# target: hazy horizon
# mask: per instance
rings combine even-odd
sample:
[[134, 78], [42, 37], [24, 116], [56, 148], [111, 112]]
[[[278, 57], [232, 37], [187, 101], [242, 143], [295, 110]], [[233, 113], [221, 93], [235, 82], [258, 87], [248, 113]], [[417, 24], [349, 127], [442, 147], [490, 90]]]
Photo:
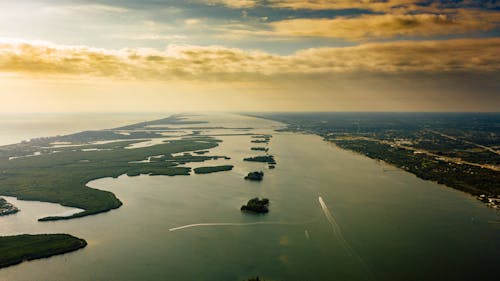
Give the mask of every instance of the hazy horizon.
[[2, 100], [0, 112], [131, 111], [334, 111], [491, 112], [500, 109], [500, 60], [498, 53], [500, 42], [500, 4], [496, 1], [444, 1], [400, 0], [381, 1], [317, 0], [163, 0], [127, 1], [109, 0], [22, 0], [14, 2], [3, 1], [0, 6], [0, 78]]

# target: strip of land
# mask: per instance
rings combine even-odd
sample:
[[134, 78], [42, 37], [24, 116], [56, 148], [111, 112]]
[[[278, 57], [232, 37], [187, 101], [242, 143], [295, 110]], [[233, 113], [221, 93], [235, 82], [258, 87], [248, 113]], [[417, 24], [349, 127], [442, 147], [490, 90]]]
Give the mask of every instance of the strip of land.
[[22, 262], [37, 259], [45, 258], [78, 250], [85, 247], [88, 243], [84, 240], [67, 234], [42, 234], [32, 235], [25, 234], [21, 235], [0, 237], [0, 268], [6, 267], [18, 264]]
[[232, 165], [223, 165], [219, 166], [211, 166], [194, 168], [195, 175], [196, 174], [205, 174], [218, 172], [223, 171], [228, 171], [232, 170], [234, 166]]

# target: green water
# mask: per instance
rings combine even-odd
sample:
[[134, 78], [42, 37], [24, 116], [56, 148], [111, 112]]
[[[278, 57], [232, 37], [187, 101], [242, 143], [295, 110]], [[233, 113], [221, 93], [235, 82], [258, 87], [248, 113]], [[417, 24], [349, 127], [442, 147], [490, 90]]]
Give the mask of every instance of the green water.
[[[257, 275], [268, 280], [493, 280], [499, 274], [500, 225], [488, 222], [500, 219], [498, 212], [489, 209], [468, 195], [434, 183], [421, 180], [410, 174], [396, 170], [376, 161], [339, 149], [316, 136], [295, 134], [275, 133], [269, 148], [278, 163], [276, 169], [268, 170], [264, 164], [241, 161], [243, 157], [260, 154], [251, 150], [250, 136], [225, 136], [220, 147], [212, 150], [210, 154], [231, 156], [232, 160], [218, 160], [214, 163], [236, 165], [233, 171], [212, 174], [170, 177], [154, 176], [107, 178], [90, 182], [91, 187], [112, 191], [125, 203], [121, 208], [107, 213], [75, 220], [39, 223], [35, 221], [37, 212], [60, 212], [65, 210], [53, 204], [19, 201], [18, 206], [30, 212], [0, 219], [0, 234], [54, 232], [66, 232], [85, 239], [89, 242], [88, 248], [72, 253], [27, 263], [0, 270], [0, 280], [242, 280]], [[254, 196], [268, 197], [271, 202], [269, 214], [256, 216], [239, 212], [239, 207]], [[172, 231], [168, 229], [190, 224], [207, 223], [249, 223], [264, 222], [268, 224], [228, 226], [201, 226]], [[270, 132], [276, 124], [269, 121], [245, 118], [244, 123], [258, 128], [258, 132]], [[261, 183], [243, 181], [246, 172], [263, 169], [266, 175]], [[329, 220], [318, 199], [321, 195], [334, 220]]]

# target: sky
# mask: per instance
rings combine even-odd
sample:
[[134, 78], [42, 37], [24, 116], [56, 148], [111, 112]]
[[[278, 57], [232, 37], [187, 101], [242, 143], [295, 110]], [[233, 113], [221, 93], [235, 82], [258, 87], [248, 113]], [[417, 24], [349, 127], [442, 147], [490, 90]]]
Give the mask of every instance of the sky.
[[0, 112], [120, 112], [233, 111], [500, 111], [500, 1], [490, 0], [219, 0], [0, 0]]

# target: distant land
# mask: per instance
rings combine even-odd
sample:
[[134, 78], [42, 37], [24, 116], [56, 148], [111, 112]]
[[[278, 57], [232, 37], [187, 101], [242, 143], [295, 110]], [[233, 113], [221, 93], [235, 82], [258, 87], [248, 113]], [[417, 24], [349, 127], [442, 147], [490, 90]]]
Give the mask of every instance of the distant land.
[[500, 208], [494, 203], [500, 195], [500, 113], [270, 113], [251, 115], [255, 117], [266, 118], [288, 124], [286, 131], [303, 132], [316, 134], [344, 149], [351, 150], [371, 158], [383, 161], [414, 174], [420, 178], [434, 181], [476, 196], [483, 195], [480, 199], [489, 198], [489, 207]]

